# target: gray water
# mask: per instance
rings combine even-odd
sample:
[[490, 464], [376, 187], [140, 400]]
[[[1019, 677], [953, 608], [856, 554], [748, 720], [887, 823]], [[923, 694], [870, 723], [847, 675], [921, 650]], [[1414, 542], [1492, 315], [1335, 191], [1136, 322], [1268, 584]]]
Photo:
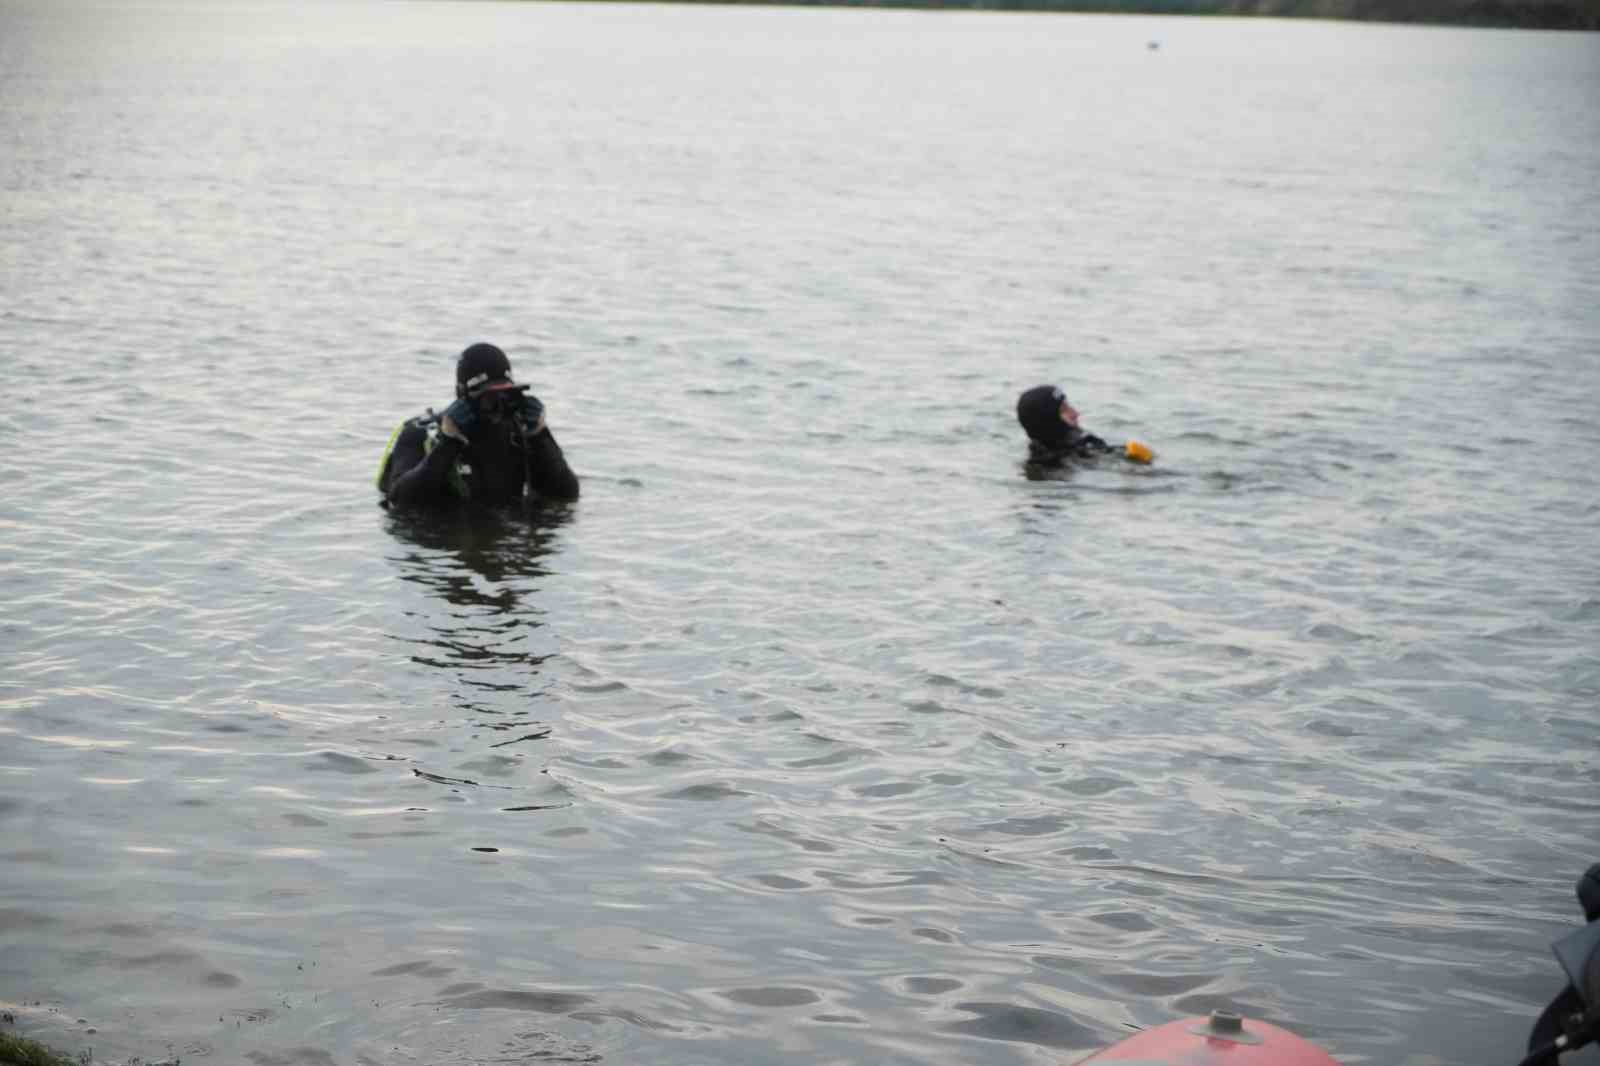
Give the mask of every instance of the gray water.
[[[0, 340], [6, 492], [0, 505], [0, 1001], [22, 1031], [73, 1052], [225, 1063], [1065, 1064], [1140, 1027], [1225, 1005], [1294, 1029], [1349, 1063], [1510, 1063], [1561, 979], [1547, 945], [1579, 922], [1572, 882], [1600, 853], [1600, 107], [1600, 36], [1272, 21], [511, 3], [0, 3]], [[543, 401], [585, 491], [576, 505], [437, 522], [382, 511], [370, 480], [394, 424], [450, 397], [454, 353], [479, 338], [500, 343]], [[1149, 443], [1158, 459], [1030, 478], [1012, 407], [1021, 388], [1060, 382], [1098, 434]]]

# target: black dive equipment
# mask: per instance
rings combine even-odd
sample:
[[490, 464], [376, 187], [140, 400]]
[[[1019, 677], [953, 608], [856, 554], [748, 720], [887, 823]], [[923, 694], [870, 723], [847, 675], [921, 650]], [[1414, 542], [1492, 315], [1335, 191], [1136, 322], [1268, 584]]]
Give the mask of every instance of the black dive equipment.
[[1583, 874], [1576, 885], [1576, 893], [1587, 923], [1585, 927], [1554, 942], [1551, 949], [1569, 978], [1569, 983], [1546, 1008], [1537, 1021], [1529, 1038], [1528, 1053], [1520, 1066], [1536, 1066], [1558, 1062], [1563, 1054], [1577, 1050], [1600, 1039], [1600, 863], [1595, 863]]

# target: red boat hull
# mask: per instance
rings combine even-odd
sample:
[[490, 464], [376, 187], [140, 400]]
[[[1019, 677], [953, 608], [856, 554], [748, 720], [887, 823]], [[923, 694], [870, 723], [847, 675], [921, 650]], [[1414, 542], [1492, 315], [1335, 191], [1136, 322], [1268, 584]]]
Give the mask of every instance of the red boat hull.
[[1338, 1066], [1336, 1060], [1312, 1044], [1286, 1030], [1261, 1021], [1245, 1018], [1237, 1035], [1214, 1035], [1211, 1020], [1197, 1017], [1172, 1022], [1138, 1034], [1080, 1061], [1079, 1065], [1114, 1062], [1142, 1066]]

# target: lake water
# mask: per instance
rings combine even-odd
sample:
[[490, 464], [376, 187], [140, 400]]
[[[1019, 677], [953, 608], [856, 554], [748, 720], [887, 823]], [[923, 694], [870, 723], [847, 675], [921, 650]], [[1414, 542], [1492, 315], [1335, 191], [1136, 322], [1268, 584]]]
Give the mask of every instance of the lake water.
[[[0, 541], [0, 1000], [21, 1031], [75, 1053], [227, 1063], [1064, 1064], [1137, 1028], [1224, 1005], [1288, 1026], [1349, 1063], [1511, 1063], [1560, 978], [1548, 944], [1580, 921], [1571, 886], [1600, 848], [1600, 35], [1241, 20], [513, 3], [0, 3], [0, 359], [8, 400]], [[450, 521], [401, 518], [378, 508], [370, 479], [396, 422], [449, 400], [455, 353], [479, 338], [500, 343], [541, 398], [585, 492], [576, 505]], [[1060, 382], [1095, 432], [1150, 444], [1159, 458], [1030, 478], [1012, 405], [1022, 388]]]

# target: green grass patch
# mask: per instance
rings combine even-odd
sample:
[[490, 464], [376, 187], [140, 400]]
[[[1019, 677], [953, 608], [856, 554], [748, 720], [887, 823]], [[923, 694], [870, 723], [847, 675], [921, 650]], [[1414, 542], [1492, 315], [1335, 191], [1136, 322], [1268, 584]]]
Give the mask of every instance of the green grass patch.
[[66, 1057], [35, 1041], [0, 1033], [0, 1066], [84, 1066], [90, 1060], [86, 1057], [75, 1059]]

